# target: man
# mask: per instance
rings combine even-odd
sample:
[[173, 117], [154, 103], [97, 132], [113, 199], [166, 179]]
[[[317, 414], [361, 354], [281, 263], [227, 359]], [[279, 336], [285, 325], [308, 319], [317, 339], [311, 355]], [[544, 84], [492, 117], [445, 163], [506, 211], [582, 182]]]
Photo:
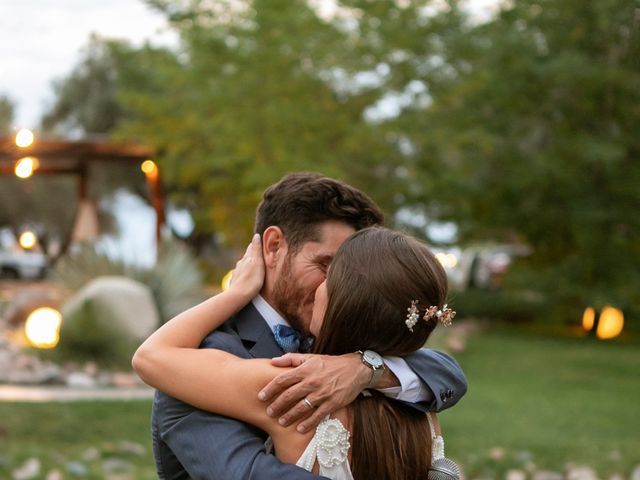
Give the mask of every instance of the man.
[[[340, 245], [356, 230], [382, 223], [383, 217], [378, 207], [363, 193], [344, 183], [313, 173], [290, 174], [267, 189], [257, 210], [255, 230], [261, 234], [265, 271], [265, 282], [260, 295], [218, 330], [209, 334], [201, 348], [219, 348], [244, 358], [273, 358], [305, 346], [316, 288], [323, 282], [332, 259]], [[268, 414], [279, 417], [282, 424], [298, 423], [298, 431], [312, 429], [328, 414], [348, 404], [365, 388], [375, 388], [422, 411], [437, 410], [453, 405], [466, 392], [466, 382], [458, 364], [447, 355], [424, 349], [405, 358], [380, 358], [375, 352], [367, 351], [334, 357], [291, 353], [273, 362], [282, 366], [297, 366], [275, 379], [260, 392]], [[264, 451], [265, 434], [256, 428], [228, 418], [201, 411], [157, 391], [154, 402], [152, 419], [153, 445], [159, 477], [170, 479], [190, 478], [203, 479], [301, 479], [317, 477], [293, 465], [285, 465]], [[214, 364], [202, 368], [217, 368]]]

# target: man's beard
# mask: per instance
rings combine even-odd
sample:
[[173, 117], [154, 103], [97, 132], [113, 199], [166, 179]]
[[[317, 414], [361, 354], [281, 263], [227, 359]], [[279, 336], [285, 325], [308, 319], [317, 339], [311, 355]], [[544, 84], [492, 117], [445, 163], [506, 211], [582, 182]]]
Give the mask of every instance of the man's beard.
[[307, 328], [304, 321], [300, 316], [300, 311], [305, 301], [305, 293], [298, 284], [292, 273], [291, 264], [291, 257], [287, 256], [283, 265], [282, 271], [274, 285], [272, 297], [275, 308], [280, 312], [293, 328], [302, 333], [307, 333]]

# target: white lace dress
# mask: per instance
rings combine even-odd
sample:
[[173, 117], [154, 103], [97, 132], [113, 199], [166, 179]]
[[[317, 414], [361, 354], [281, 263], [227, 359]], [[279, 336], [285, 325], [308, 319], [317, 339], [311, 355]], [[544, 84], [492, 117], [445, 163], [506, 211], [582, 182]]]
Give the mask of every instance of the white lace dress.
[[317, 426], [315, 434], [298, 461], [296, 465], [308, 471], [312, 471], [314, 465], [317, 459], [319, 466], [319, 475], [326, 477], [332, 480], [353, 480], [353, 476], [351, 472], [348, 460], [348, 454], [350, 446], [349, 438], [350, 433], [337, 418], [326, 418]]

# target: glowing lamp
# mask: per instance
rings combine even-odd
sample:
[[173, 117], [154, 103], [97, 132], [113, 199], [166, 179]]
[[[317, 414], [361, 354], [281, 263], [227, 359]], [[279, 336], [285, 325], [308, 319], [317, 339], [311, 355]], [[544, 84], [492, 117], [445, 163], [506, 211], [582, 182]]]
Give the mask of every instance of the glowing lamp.
[[25, 231], [20, 235], [19, 239], [19, 243], [22, 248], [26, 250], [30, 250], [36, 245], [37, 241], [37, 237], [33, 232], [29, 231]]
[[146, 176], [153, 178], [157, 177], [158, 173], [158, 169], [156, 163], [151, 160], [146, 160], [141, 164], [141, 169]]
[[457, 257], [452, 253], [446, 253], [440, 252], [435, 255], [437, 259], [444, 268], [454, 268], [458, 263]]
[[48, 349], [53, 348], [58, 344], [59, 338], [59, 333], [62, 320], [62, 316], [60, 312], [50, 307], [43, 307], [35, 310], [27, 317], [25, 324], [25, 335], [29, 343], [36, 348]]
[[591, 307], [587, 307], [584, 312], [582, 319], [582, 324], [583, 328], [587, 331], [591, 331], [593, 329], [595, 322], [595, 309]]
[[227, 291], [229, 287], [232, 279], [233, 273], [233, 269], [225, 274], [221, 282], [221, 287], [223, 291]]
[[596, 334], [599, 339], [610, 339], [619, 335], [623, 329], [624, 323], [624, 316], [622, 311], [607, 305], [601, 312], [599, 322], [596, 330]]
[[34, 140], [34, 134], [28, 129], [20, 129], [17, 133], [15, 138], [15, 142], [16, 146], [23, 148], [29, 147], [33, 144]]
[[14, 172], [17, 177], [24, 179], [31, 177], [36, 169], [38, 168], [39, 164], [38, 160], [33, 157], [23, 157], [17, 161], [14, 168]]

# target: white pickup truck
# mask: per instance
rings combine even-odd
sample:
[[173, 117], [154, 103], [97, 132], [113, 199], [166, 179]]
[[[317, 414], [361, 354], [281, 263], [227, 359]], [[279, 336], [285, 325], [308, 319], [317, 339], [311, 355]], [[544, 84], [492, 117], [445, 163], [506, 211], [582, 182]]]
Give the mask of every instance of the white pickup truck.
[[41, 253], [23, 250], [19, 247], [15, 248], [7, 248], [0, 246], [0, 278], [5, 279], [42, 279], [46, 273], [47, 265], [47, 257]]

